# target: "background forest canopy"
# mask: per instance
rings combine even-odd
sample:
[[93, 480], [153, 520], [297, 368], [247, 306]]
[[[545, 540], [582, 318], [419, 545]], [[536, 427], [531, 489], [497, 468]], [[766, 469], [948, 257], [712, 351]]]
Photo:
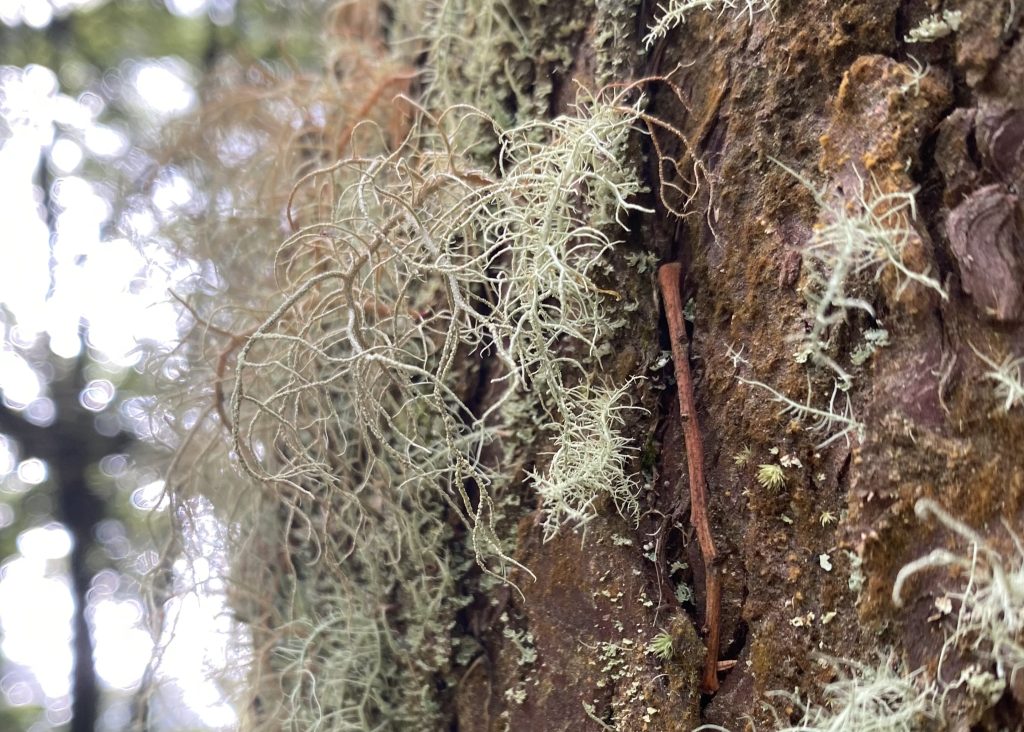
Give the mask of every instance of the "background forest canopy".
[[556, 0], [163, 0], [0, 0], [0, 217], [7, 233], [0, 254], [0, 631], [0, 727], [15, 729], [626, 730], [1012, 729], [1024, 700], [1024, 549], [1020, 539], [1024, 316], [1024, 98], [1022, 7], [1013, 2], [710, 0], [560, 2]]
[[[181, 339], [183, 312], [167, 293], [187, 289], [203, 265], [178, 256], [168, 245], [175, 224], [203, 209], [195, 183], [165, 161], [166, 125], [196, 113], [202, 79], [220, 63], [261, 64], [269, 71], [321, 65], [318, 24], [324, 8], [316, 4], [208, 2], [0, 2], [0, 206], [6, 227], [0, 252], [0, 294], [3, 329], [0, 423], [0, 554], [4, 559], [0, 589], [0, 626], [3, 630], [0, 729], [125, 729], [143, 706], [143, 679], [154, 648], [177, 626], [184, 642], [164, 652], [160, 680], [168, 690], [152, 715], [154, 729], [219, 728], [232, 725], [237, 714], [208, 670], [226, 662], [229, 622], [216, 581], [215, 556], [185, 567], [167, 546], [170, 534], [163, 480], [171, 443], [153, 404], [158, 372], [171, 379], [171, 367], [150, 359]], [[146, 576], [158, 576], [162, 561], [171, 584], [162, 601]], [[189, 539], [206, 543], [195, 554], [209, 554], [213, 535]], [[166, 602], [166, 595], [178, 589], [182, 599]]]

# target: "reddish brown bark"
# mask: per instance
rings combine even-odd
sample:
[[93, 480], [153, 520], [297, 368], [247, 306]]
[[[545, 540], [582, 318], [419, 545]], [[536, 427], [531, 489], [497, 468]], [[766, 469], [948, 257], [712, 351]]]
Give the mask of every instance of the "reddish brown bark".
[[717, 553], [711, 533], [707, 515], [706, 483], [704, 473], [703, 443], [697, 418], [696, 405], [688, 359], [688, 343], [679, 289], [683, 270], [679, 263], [670, 263], [659, 268], [659, 282], [667, 320], [677, 385], [681, 419], [686, 450], [690, 489], [690, 521], [695, 529], [705, 568], [705, 626], [707, 653], [702, 681], [702, 691], [709, 693], [718, 690], [718, 656], [720, 644], [720, 611], [721, 581], [717, 564]]

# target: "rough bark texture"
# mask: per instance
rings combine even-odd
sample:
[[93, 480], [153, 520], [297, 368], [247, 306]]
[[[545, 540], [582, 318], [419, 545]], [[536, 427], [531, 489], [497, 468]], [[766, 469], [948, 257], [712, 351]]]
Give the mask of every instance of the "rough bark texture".
[[[690, 151], [706, 164], [714, 187], [702, 184], [693, 216], [679, 222], [660, 209], [634, 232], [631, 250], [686, 264], [685, 298], [692, 301], [691, 361], [704, 443], [711, 527], [721, 560], [722, 659], [737, 662], [721, 674], [718, 693], [700, 698], [704, 581], [696, 538], [684, 522], [665, 523], [689, 488], [671, 365], [649, 370], [668, 343], [652, 303], [624, 328], [607, 371], [618, 378], [649, 372], [643, 403], [652, 413], [635, 425], [649, 479], [644, 516], [636, 530], [616, 518], [595, 520], [583, 535], [563, 534], [545, 544], [534, 516], [521, 521], [515, 557], [537, 575], [516, 577], [522, 596], [511, 591], [469, 619], [487, 650], [460, 681], [456, 701], [458, 730], [686, 730], [704, 721], [741, 729], [747, 716], [763, 730], [773, 719], [762, 707], [765, 691], [799, 689], [811, 693], [836, 672], [816, 659], [820, 655], [871, 661], [891, 647], [909, 668], [934, 670], [951, 618], [934, 616], [934, 601], [960, 581], [940, 571], [911, 580], [905, 608], [894, 609], [890, 591], [899, 568], [937, 546], [954, 546], [953, 538], [913, 516], [914, 500], [930, 496], [1013, 555], [999, 518], [1020, 530], [1024, 496], [1024, 411], [1004, 411], [974, 349], [985, 354], [1024, 354], [1024, 212], [1019, 193], [1024, 174], [1024, 41], [1019, 37], [1024, 6], [998, 0], [963, 0], [960, 32], [930, 44], [906, 44], [903, 35], [933, 9], [924, 2], [806, 0], [745, 21], [698, 11], [647, 56], [648, 67], [618, 68], [617, 77], [668, 74], [684, 92], [685, 108], [664, 84], [652, 83], [650, 112], [677, 127], [693, 149], [666, 149], [686, 170]], [[869, 296], [876, 318], [860, 312], [832, 330], [831, 338], [848, 354], [864, 331], [885, 324], [890, 342], [859, 367], [849, 399], [866, 428], [863, 437], [816, 448], [823, 438], [783, 415], [765, 392], [737, 382], [739, 370], [800, 401], [807, 390], [806, 368], [793, 360], [793, 336], [811, 327], [800, 255], [820, 216], [810, 193], [772, 159], [816, 182], [826, 198], [852, 207], [862, 185], [889, 192], [919, 188], [917, 217], [904, 261], [941, 281], [950, 299], [884, 272]], [[1022, 708], [1010, 689], [992, 705], [954, 691], [948, 718], [962, 729], [1019, 729]], [[551, 99], [557, 111], [572, 78], [591, 85], [601, 75], [603, 10], [592, 14], [565, 74], [555, 74]], [[616, 290], [654, 303], [654, 268], [641, 273], [618, 256]], [[780, 489], [763, 488], [755, 479], [758, 464], [778, 461], [773, 450], [799, 460]], [[488, 627], [504, 611], [532, 638], [537, 659], [524, 659], [519, 642]], [[675, 638], [673, 654], [664, 661], [645, 651], [647, 641], [662, 628]], [[813, 381], [815, 399], [826, 399], [832, 382]], [[684, 581], [694, 585], [693, 599], [674, 592]], [[744, 350], [745, 367], [730, 358], [730, 347]], [[955, 678], [957, 661], [949, 660], [943, 675]], [[634, 39], [643, 26], [622, 31]]]

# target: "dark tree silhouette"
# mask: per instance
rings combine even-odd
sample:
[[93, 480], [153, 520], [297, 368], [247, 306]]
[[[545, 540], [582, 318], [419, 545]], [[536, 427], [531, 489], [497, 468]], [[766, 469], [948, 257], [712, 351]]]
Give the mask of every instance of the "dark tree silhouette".
[[[17, 441], [24, 457], [34, 457], [46, 462], [55, 498], [56, 517], [70, 533], [73, 542], [69, 557], [69, 573], [74, 601], [73, 632], [74, 667], [72, 689], [73, 699], [70, 732], [88, 732], [94, 729], [100, 697], [93, 656], [93, 643], [87, 619], [87, 594], [96, 569], [89, 560], [97, 548], [96, 527], [108, 514], [106, 501], [89, 486], [89, 472], [104, 456], [124, 452], [133, 438], [121, 429], [112, 435], [100, 433], [96, 427], [97, 413], [83, 406], [81, 395], [86, 386], [86, 369], [90, 361], [83, 343], [86, 329], [82, 328], [83, 350], [77, 357], [69, 360], [50, 357], [57, 373], [48, 386], [56, 415], [52, 424], [44, 427], [33, 424], [5, 405], [0, 405], [0, 431]], [[48, 351], [47, 342], [43, 338], [33, 350], [37, 353]]]

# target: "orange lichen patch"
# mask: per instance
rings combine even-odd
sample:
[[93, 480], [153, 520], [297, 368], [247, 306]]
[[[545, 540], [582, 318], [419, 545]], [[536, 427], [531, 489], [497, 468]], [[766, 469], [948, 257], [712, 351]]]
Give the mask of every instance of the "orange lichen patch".
[[869, 172], [882, 171], [897, 162], [897, 169], [905, 169], [907, 161], [917, 162], [919, 149], [924, 137], [930, 132], [951, 101], [949, 84], [939, 73], [922, 67], [915, 68], [879, 54], [859, 57], [844, 75], [832, 107], [829, 129], [821, 136], [822, 152], [819, 168], [826, 173], [840, 174], [850, 159], [859, 160]]

